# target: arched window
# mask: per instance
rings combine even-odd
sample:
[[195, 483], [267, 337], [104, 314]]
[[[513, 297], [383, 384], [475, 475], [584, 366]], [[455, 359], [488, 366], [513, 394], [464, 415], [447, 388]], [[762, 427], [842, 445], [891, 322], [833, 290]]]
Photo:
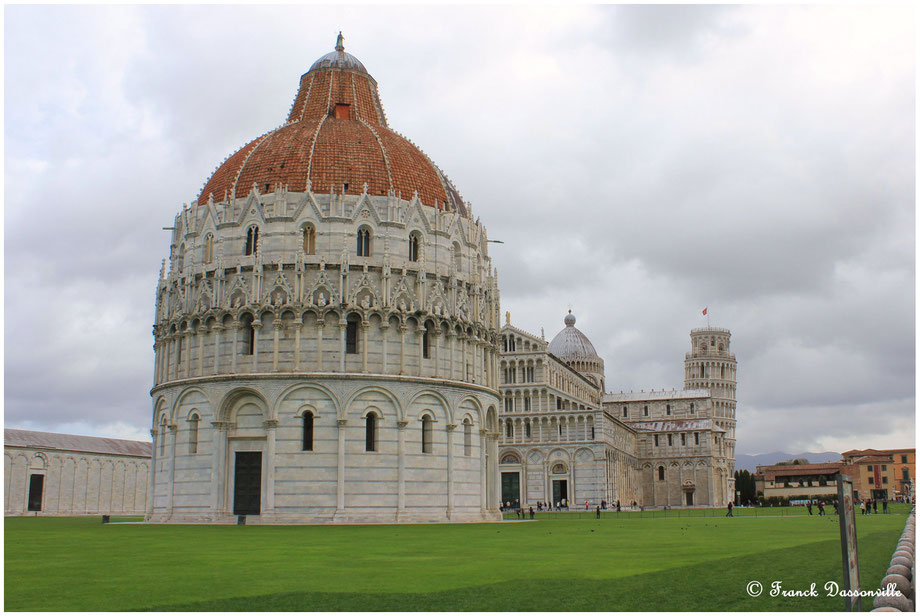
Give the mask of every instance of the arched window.
[[671, 407], [669, 403], [667, 406], [666, 404], [666, 413], [669, 417], [671, 414]]
[[348, 354], [358, 354], [358, 331], [359, 317], [354, 314], [350, 314], [347, 319], [346, 329], [345, 352]]
[[377, 416], [373, 413], [368, 413], [366, 417], [365, 451], [370, 452], [375, 452], [377, 449]]
[[209, 264], [213, 262], [214, 258], [214, 237], [212, 233], [208, 233], [205, 237], [204, 241], [203, 260], [204, 264]]
[[314, 416], [311, 412], [307, 411], [303, 413], [302, 445], [302, 451], [313, 451], [313, 440], [314, 420]]
[[303, 235], [303, 250], [306, 255], [313, 255], [316, 251], [316, 231], [312, 224], [307, 224], [302, 227]]
[[258, 244], [259, 228], [253, 224], [247, 230], [247, 235], [245, 249], [245, 255], [251, 255], [256, 252]]
[[464, 456], [471, 456], [472, 444], [472, 425], [469, 419], [465, 418], [463, 421], [464, 439]]
[[430, 343], [429, 332], [427, 328], [422, 335], [422, 352], [423, 358], [428, 359], [430, 356]]
[[659, 466], [658, 469], [658, 477], [659, 481], [663, 481], [664, 479], [665, 471], [664, 466]]
[[645, 404], [643, 411], [644, 416], [649, 416], [649, 407], [646, 405]]
[[198, 450], [199, 428], [200, 417], [196, 414], [192, 414], [189, 419], [189, 454], [197, 454]]
[[360, 228], [357, 234], [357, 256], [361, 256], [366, 257], [371, 256], [371, 234], [369, 229], [365, 228]]
[[694, 403], [690, 403], [690, 412], [691, 414], [695, 414], [695, 407]]
[[590, 428], [590, 440], [594, 440], [595, 438], [595, 429], [592, 425]]
[[623, 406], [622, 411], [622, 416], [625, 417], [623, 418], [628, 417], [628, 408], [627, 406]]
[[253, 355], [255, 344], [255, 328], [253, 324], [254, 320], [252, 315], [247, 313], [240, 318], [240, 326], [242, 341], [242, 346], [241, 355]]
[[511, 421], [507, 419], [506, 424], [506, 437], [508, 438], [512, 438], [513, 436], [513, 425]]
[[185, 245], [183, 244], [178, 248], [177, 261], [178, 271], [183, 271], [184, 267]]
[[433, 423], [432, 419], [429, 415], [425, 415], [422, 419], [422, 453], [432, 453], [432, 429]]
[[419, 260], [420, 237], [418, 233], [414, 232], [409, 235], [409, 241], [408, 250], [409, 260], [413, 262], [418, 262]]
[[457, 242], [453, 242], [453, 250], [454, 268], [459, 274], [462, 270], [462, 253], [460, 244]]
[[530, 422], [525, 422], [525, 436], [528, 438], [532, 437], [531, 436], [531, 426]]

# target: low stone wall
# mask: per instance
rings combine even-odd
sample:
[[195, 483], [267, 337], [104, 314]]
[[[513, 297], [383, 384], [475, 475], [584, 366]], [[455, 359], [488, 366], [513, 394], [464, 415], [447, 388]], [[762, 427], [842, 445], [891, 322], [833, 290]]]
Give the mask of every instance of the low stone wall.
[[880, 583], [880, 590], [886, 590], [892, 583], [900, 595], [888, 596], [881, 594], [874, 599], [872, 611], [899, 612], [915, 612], [915, 509], [914, 507], [909, 515], [903, 532], [899, 540], [886, 575]]

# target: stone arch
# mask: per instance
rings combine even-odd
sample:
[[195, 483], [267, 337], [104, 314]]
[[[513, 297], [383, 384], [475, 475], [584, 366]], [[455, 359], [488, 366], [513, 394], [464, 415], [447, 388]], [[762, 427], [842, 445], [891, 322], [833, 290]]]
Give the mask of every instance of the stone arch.
[[[482, 404], [478, 398], [472, 395], [467, 395], [460, 400], [456, 407], [459, 413], [466, 411], [468, 416], [473, 412], [476, 413], [470, 417], [473, 425], [484, 425], [484, 417]], [[465, 409], [463, 406], [470, 402], [471, 409]]]
[[514, 449], [502, 449], [499, 455], [499, 464], [515, 464], [520, 465], [523, 458], [518, 450]]
[[[342, 407], [335, 393], [327, 387], [319, 383], [313, 381], [296, 383], [285, 388], [278, 396], [275, 404], [273, 405], [269, 419], [274, 420], [278, 420], [283, 405], [294, 398], [296, 392], [317, 392], [323, 395], [331, 405], [331, 410], [334, 416], [338, 417], [342, 414], [340, 410]], [[319, 411], [317, 401], [313, 400], [310, 402], [300, 402], [299, 407], [312, 403], [315, 411]]]
[[261, 393], [252, 388], [246, 387], [241, 387], [232, 390], [225, 395], [219, 406], [218, 417], [219, 421], [231, 421], [238, 410], [240, 403], [252, 399], [260, 403], [263, 411], [263, 416], [268, 414], [269, 405]]
[[485, 429], [493, 433], [498, 432], [498, 414], [494, 406], [490, 406], [486, 413], [486, 418]]
[[[444, 420], [448, 423], [453, 423], [453, 409], [445, 397], [435, 390], [423, 390], [418, 392], [410, 399], [406, 405], [407, 413], [418, 400], [424, 396], [430, 396], [434, 398], [439, 402], [443, 409], [444, 415]], [[438, 418], [437, 413], [433, 411], [432, 412], [436, 421]]]
[[[206, 391], [200, 387], [192, 386], [183, 389], [176, 399], [169, 412], [170, 423], [175, 423], [178, 418], [178, 413], [181, 406], [188, 397], [195, 393], [200, 394], [209, 407], [212, 406], [210, 398]], [[200, 411], [203, 418], [204, 414]]]
[[165, 396], [161, 394], [157, 398], [154, 403], [153, 421], [154, 425], [159, 425], [161, 419], [164, 415], [168, 417], [170, 415], [169, 404]]
[[[347, 419], [347, 414], [360, 397], [366, 394], [375, 393], [381, 395], [393, 408], [394, 420], [400, 420], [405, 419], [404, 410], [397, 397], [390, 391], [383, 387], [375, 385], [369, 385], [361, 388], [351, 394], [340, 408], [338, 419]], [[368, 401], [368, 406], [373, 406], [380, 407], [382, 401]], [[388, 415], [378, 408], [379, 419], [385, 419]], [[366, 412], [363, 412], [360, 417], [365, 417]]]
[[44, 453], [40, 452], [37, 452], [33, 454], [28, 466], [29, 470], [47, 470], [49, 463], [48, 457]]

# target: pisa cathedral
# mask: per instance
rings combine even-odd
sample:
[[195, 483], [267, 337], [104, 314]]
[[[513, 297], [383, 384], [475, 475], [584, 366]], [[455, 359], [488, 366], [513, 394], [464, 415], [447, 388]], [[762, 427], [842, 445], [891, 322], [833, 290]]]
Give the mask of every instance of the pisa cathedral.
[[[635, 500], [651, 505], [690, 503], [722, 504], [730, 492], [734, 413], [733, 390], [717, 427], [715, 401], [709, 390], [691, 389], [668, 398], [632, 400], [605, 393], [603, 362], [571, 320], [551, 344], [508, 325], [500, 330], [500, 298], [496, 272], [488, 254], [488, 234], [448, 177], [413, 143], [390, 128], [374, 79], [359, 60], [345, 51], [341, 34], [334, 50], [318, 59], [302, 77], [284, 124], [250, 141], [218, 165], [195, 199], [178, 212], [156, 290], [152, 446], [146, 513], [147, 521], [233, 523], [242, 515], [251, 523], [488, 521], [500, 519], [499, 500], [516, 488], [520, 500]], [[707, 342], [694, 333], [694, 360], [702, 366]], [[681, 437], [665, 450], [660, 440]]]
[[500, 388], [501, 396], [500, 478], [501, 502], [530, 504], [567, 502], [575, 506], [596, 506], [603, 502], [650, 507], [675, 506], [723, 506], [734, 499], [734, 467], [736, 361], [730, 350], [730, 331], [711, 327], [691, 330], [691, 349], [684, 359], [684, 389], [606, 394], [604, 363], [586, 335], [575, 327], [576, 317], [570, 313], [564, 318], [564, 327], [550, 342], [511, 325], [509, 314], [501, 332]]

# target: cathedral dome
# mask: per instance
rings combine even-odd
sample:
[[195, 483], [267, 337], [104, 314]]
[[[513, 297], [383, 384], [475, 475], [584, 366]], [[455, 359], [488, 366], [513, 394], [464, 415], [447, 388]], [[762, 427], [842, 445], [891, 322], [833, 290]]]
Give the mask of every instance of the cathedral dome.
[[549, 345], [548, 351], [557, 357], [565, 361], [598, 358], [596, 351], [589, 339], [580, 330], [575, 327], [575, 316], [569, 311], [564, 320], [566, 327], [555, 336]]
[[278, 186], [287, 191], [360, 195], [365, 191], [370, 195], [395, 195], [409, 201], [416, 193], [421, 204], [469, 216], [458, 191], [439, 168], [419, 149], [407, 139], [389, 128], [376, 83], [359, 60], [345, 52], [341, 33], [334, 51], [319, 58], [301, 78], [297, 94], [285, 123], [246, 144], [223, 162], [206, 182], [198, 197], [199, 203], [247, 197], [254, 189], [260, 194], [275, 191]]

